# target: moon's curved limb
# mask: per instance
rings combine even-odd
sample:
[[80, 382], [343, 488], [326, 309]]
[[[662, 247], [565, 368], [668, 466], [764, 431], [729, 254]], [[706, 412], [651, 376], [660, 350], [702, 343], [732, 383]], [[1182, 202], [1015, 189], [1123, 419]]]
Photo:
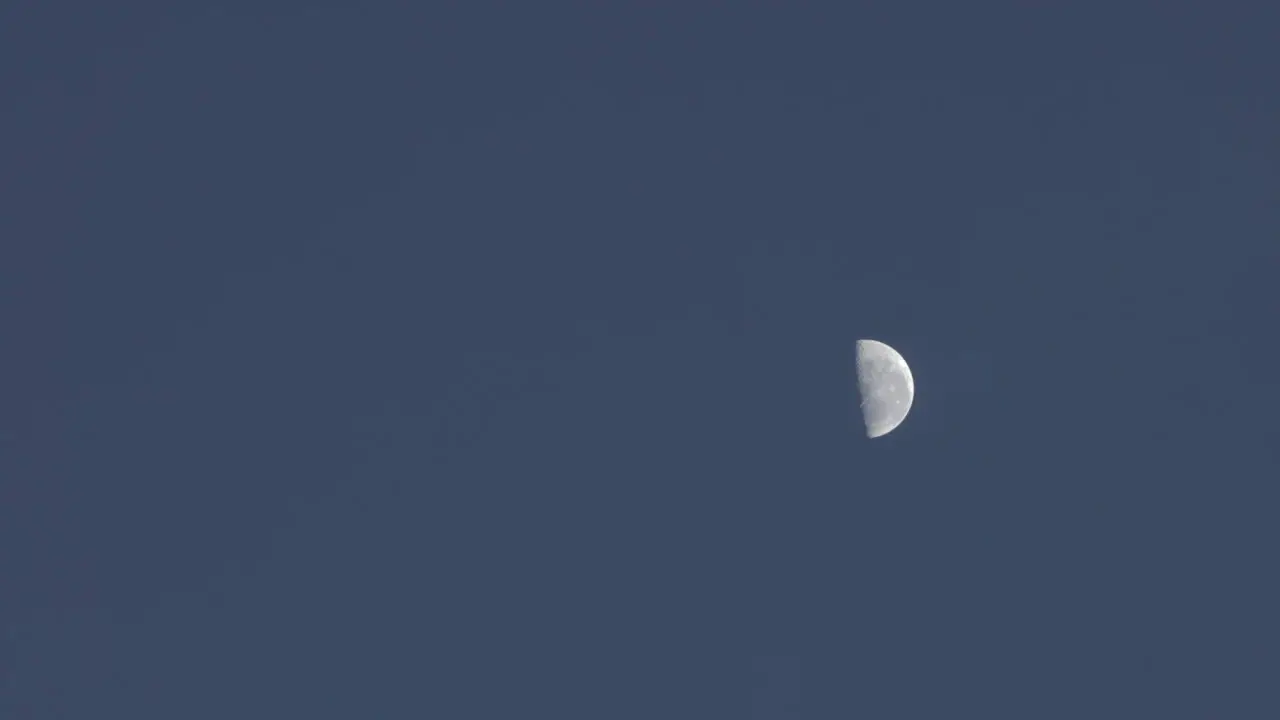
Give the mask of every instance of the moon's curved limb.
[[885, 344], [875, 340], [863, 339], [856, 342], [856, 365], [860, 406], [867, 437], [872, 438], [883, 436], [898, 427], [907, 416], [914, 398], [914, 382], [910, 369], [905, 360], [897, 351]]

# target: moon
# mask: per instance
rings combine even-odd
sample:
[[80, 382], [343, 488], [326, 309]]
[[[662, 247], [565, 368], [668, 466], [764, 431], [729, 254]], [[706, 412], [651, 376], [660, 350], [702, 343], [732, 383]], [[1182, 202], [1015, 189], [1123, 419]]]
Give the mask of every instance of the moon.
[[861, 339], [856, 342], [856, 368], [861, 412], [868, 439], [881, 437], [898, 427], [907, 416], [914, 398], [914, 382], [910, 369], [902, 355], [888, 345], [875, 340]]

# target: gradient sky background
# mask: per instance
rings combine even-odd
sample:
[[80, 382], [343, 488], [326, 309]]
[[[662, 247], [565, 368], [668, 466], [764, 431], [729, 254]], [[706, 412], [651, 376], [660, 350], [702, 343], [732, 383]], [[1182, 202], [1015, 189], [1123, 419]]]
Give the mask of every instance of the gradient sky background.
[[[1280, 716], [1279, 580], [1280, 406], [1280, 5], [1243, 3], [844, 3], [834, 12], [752, 3], [714, 12], [708, 3], [150, 3], [0, 3], [0, 717], [30, 719], [674, 717], [833, 718], [1255, 718]], [[912, 363], [919, 395], [905, 424], [876, 442], [860, 436], [851, 358], [857, 337], [885, 340]]]

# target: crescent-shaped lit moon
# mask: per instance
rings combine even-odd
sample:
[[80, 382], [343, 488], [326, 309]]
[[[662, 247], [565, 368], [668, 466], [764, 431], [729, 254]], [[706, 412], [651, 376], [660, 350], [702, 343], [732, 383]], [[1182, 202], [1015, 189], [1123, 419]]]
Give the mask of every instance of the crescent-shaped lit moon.
[[875, 340], [863, 339], [856, 342], [856, 366], [860, 407], [867, 437], [872, 438], [880, 437], [892, 431], [902, 423], [911, 408], [914, 396], [914, 381], [909, 367], [903, 357], [891, 347]]

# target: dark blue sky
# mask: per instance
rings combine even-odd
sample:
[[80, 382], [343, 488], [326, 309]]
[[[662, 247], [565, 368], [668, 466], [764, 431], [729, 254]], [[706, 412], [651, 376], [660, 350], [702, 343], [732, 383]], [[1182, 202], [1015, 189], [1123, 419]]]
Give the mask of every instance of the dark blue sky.
[[[364, 3], [361, 10], [266, 1], [236, 5], [4, 3], [0, 10], [0, 713], [3, 717], [256, 718], [682, 717], [827, 718], [1273, 718], [1280, 710], [1280, 584], [1276, 577], [1280, 380], [1280, 99], [1277, 12], [1265, 3], [1097, 5], [1097, 12], [1014, 3], [845, 4], [840, 12], [704, 4]], [[910, 418], [890, 436], [869, 442], [857, 427], [851, 355], [857, 337], [885, 340], [911, 362], [919, 391]]]

